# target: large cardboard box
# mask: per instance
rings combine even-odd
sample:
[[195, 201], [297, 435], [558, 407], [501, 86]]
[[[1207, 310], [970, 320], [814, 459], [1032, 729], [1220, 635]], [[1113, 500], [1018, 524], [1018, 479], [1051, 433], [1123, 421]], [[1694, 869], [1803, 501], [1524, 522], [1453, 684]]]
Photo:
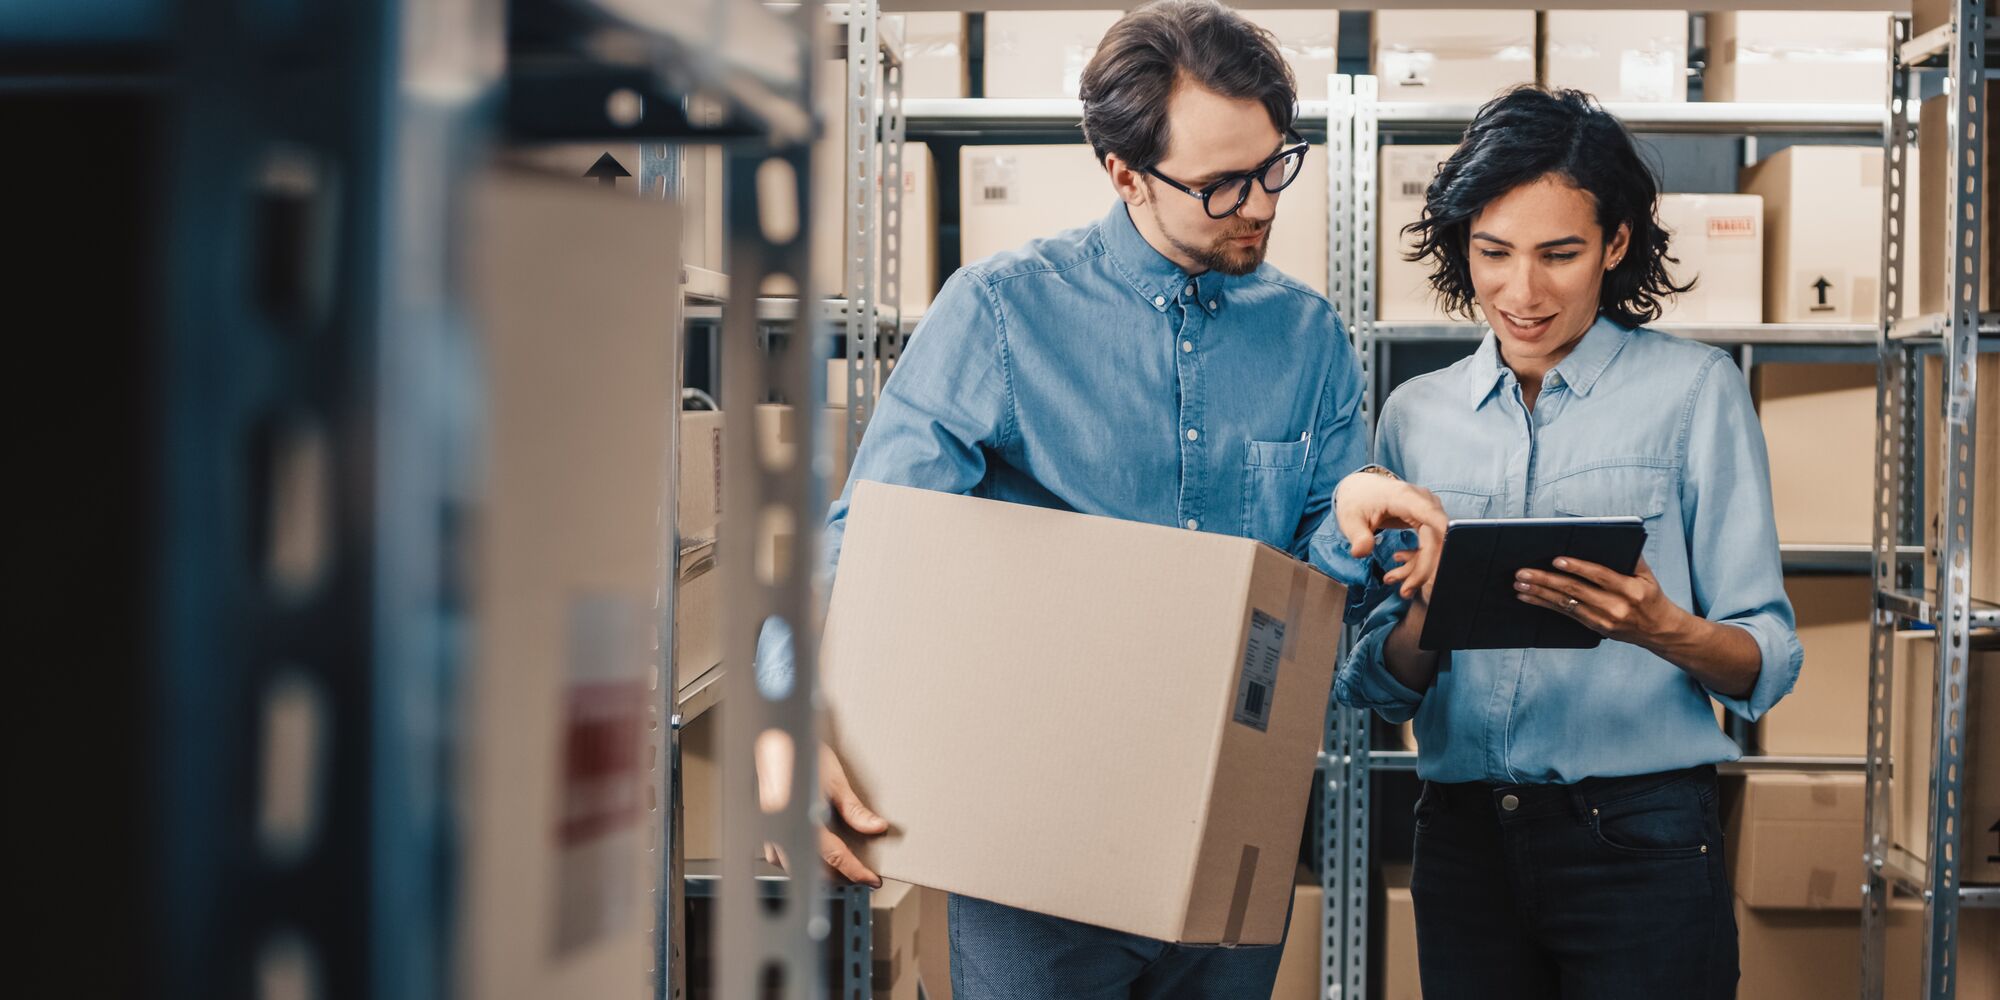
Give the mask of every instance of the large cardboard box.
[[1859, 909], [1862, 881], [1864, 778], [1853, 774], [1770, 772], [1746, 775], [1741, 794], [1731, 806], [1727, 820], [1726, 841], [1734, 891], [1748, 906], [1777, 909]]
[[1761, 753], [1773, 755], [1819, 756], [1860, 756], [1865, 752], [1870, 633], [1873, 598], [1873, 579], [1864, 575], [1788, 576], [1784, 585], [1797, 617], [1797, 632], [1804, 650], [1803, 668], [1795, 688], [1757, 722], [1757, 740]]
[[1385, 899], [1383, 966], [1381, 977], [1383, 1000], [1422, 1000], [1414, 909], [1410, 886], [1410, 867], [1400, 865], [1388, 865], [1383, 868]]
[[[1860, 911], [1773, 910], [1750, 907], [1740, 897], [1736, 901], [1740, 974], [1736, 996], [1749, 1000], [1819, 1000], [1860, 995]], [[1897, 900], [1890, 910], [1885, 951], [1885, 999], [1916, 1000], [1922, 995], [1923, 908], [1916, 900]], [[2000, 930], [2000, 921], [1992, 911], [1961, 910], [1958, 954], [1959, 998], [2000, 996]]]
[[1376, 262], [1377, 319], [1383, 321], [1423, 322], [1442, 321], [1448, 318], [1436, 300], [1429, 282], [1430, 263], [1407, 261], [1403, 256], [1415, 247], [1414, 238], [1402, 234], [1403, 227], [1420, 220], [1428, 188], [1438, 168], [1457, 147], [1450, 145], [1387, 145], [1380, 149], [1379, 203]]
[[883, 886], [871, 893], [870, 903], [873, 937], [871, 953], [873, 963], [871, 989], [875, 1000], [918, 1000], [920, 974], [918, 970], [919, 930], [922, 920], [922, 891], [906, 883], [885, 880]]
[[1547, 12], [1542, 64], [1547, 86], [1582, 90], [1605, 102], [1685, 102], [1687, 85], [1689, 18], [1686, 10], [1634, 11], [1604, 11], [1560, 10]]
[[[1951, 265], [1946, 256], [1957, 229], [1950, 221], [1955, 208], [1946, 174], [1950, 163], [1947, 98], [1937, 97], [1923, 102], [1919, 111], [1918, 191], [1915, 206], [1925, 224], [1910, 231], [1916, 239], [1918, 289], [1916, 296], [1923, 314], [1945, 311], [1946, 281]], [[1979, 266], [1979, 289], [1974, 293], [1980, 311], [1995, 310], [2000, 299], [2000, 255], [1994, 254], [1993, 239], [1996, 213], [2000, 213], [2000, 197], [1994, 197], [1991, 130], [1994, 114], [1990, 110], [1982, 160], [1987, 165], [1985, 209], [1980, 221], [1981, 259]], [[2000, 98], [2000, 83], [1987, 83], [1985, 108], [1991, 109], [1996, 98]]]
[[1778, 363], [1753, 366], [1753, 391], [1767, 444], [1779, 541], [1796, 544], [1868, 544], [1872, 543], [1876, 382], [1875, 365], [1854, 364]]
[[[1968, 570], [1970, 596], [1976, 600], [2000, 604], [2000, 456], [2000, 399], [2000, 355], [1984, 353], [1975, 361], [1977, 379], [1973, 452], [1976, 459]], [[1942, 465], [1947, 445], [1944, 435], [1943, 359], [1931, 354], [1925, 358], [1923, 388], [1925, 408], [1923, 482], [1926, 565], [1922, 588], [1936, 588], [1942, 541]]]
[[[679, 172], [675, 180], [680, 212], [681, 264], [726, 272], [724, 177], [725, 159], [721, 146], [685, 145], [678, 147]], [[646, 178], [640, 143], [555, 143], [539, 145], [507, 147], [503, 157], [508, 166], [572, 180], [584, 185], [636, 196]], [[664, 190], [664, 177], [656, 184], [655, 193]]]
[[900, 15], [903, 41], [903, 85], [905, 98], [961, 98], [969, 96], [967, 18], [962, 12], [913, 12]]
[[468, 995], [506, 999], [560, 996], [643, 997], [648, 956], [646, 801], [648, 680], [663, 540], [659, 513], [668, 443], [665, 420], [652, 419], [672, 404], [672, 339], [660, 336], [661, 317], [671, 315], [676, 286], [656, 279], [673, 268], [679, 239], [674, 209], [564, 180], [502, 172], [479, 177], [471, 196], [465, 268], [483, 346], [487, 437], [470, 588], [478, 666], [466, 675], [466, 748], [451, 786], [464, 790], [465, 870], [459, 886], [458, 977]]
[[1763, 204], [1755, 194], [1672, 194], [1660, 196], [1658, 218], [1671, 237], [1669, 254], [1680, 261], [1668, 269], [1677, 282], [1697, 278], [1694, 289], [1668, 299], [1662, 322], [1754, 324], [1760, 322], [1763, 314]]
[[681, 758], [681, 790], [683, 821], [679, 831], [684, 859], [691, 860], [712, 860], [721, 858], [721, 793], [720, 782], [721, 768], [716, 753], [718, 720], [714, 712], [698, 715], [686, 722], [679, 734]]
[[[994, 11], [985, 14], [984, 95], [991, 98], [1078, 98], [1082, 74], [1107, 31], [1124, 15], [1118, 10], [1043, 11]], [[1258, 10], [1237, 11], [1246, 19], [1272, 33], [1295, 78], [1298, 100], [1324, 100], [1327, 96], [1327, 77], [1336, 71], [1338, 18], [1334, 10]]]
[[[969, 263], [1072, 228], [1087, 225], [1105, 216], [1118, 198], [1106, 173], [1088, 145], [1045, 146], [968, 146], [961, 151], [961, 258]], [[1300, 176], [1280, 194], [1266, 261], [1292, 278], [1324, 294], [1327, 280], [1328, 210], [1328, 166], [1324, 147], [1315, 146], [1308, 154]], [[1162, 185], [1156, 186], [1163, 196], [1184, 197]]]
[[1880, 312], [1883, 153], [1880, 146], [1791, 146], [1742, 171], [1740, 190], [1763, 198], [1765, 262], [1765, 322], [1874, 323]]
[[1382, 99], [1482, 104], [1514, 85], [1534, 83], [1536, 76], [1536, 30], [1533, 10], [1384, 10], [1374, 12], [1373, 64]]
[[[1988, 636], [1975, 638], [1970, 654], [1966, 698], [1962, 815], [1960, 831], [1960, 882], [1967, 884], [2000, 884], [2000, 731], [1994, 720], [2000, 720], [2000, 642]], [[1929, 858], [1930, 776], [1933, 762], [1936, 640], [1929, 632], [1903, 632], [1897, 634], [1891, 739], [1893, 759], [1892, 832], [1896, 843], [1920, 859]]]
[[721, 624], [723, 610], [722, 573], [717, 557], [718, 542], [712, 538], [683, 541], [679, 550], [679, 581], [676, 589], [674, 643], [677, 688], [685, 692], [705, 673], [722, 662], [723, 646]]
[[1323, 978], [1320, 949], [1324, 893], [1316, 875], [1301, 865], [1296, 876], [1291, 905], [1291, 918], [1270, 1000], [1321, 1000]]
[[1276, 944], [1281, 940], [1332, 672], [1343, 588], [1304, 564], [1247, 539], [864, 482], [856, 487], [823, 643], [823, 683], [830, 737], [858, 793], [892, 824], [892, 832], [857, 848], [872, 869], [889, 877], [1158, 939], [1190, 943]]
[[1711, 101], [1883, 104], [1886, 96], [1888, 31], [1888, 12], [1821, 12], [1717, 10], [1709, 15], [1707, 31], [1709, 58], [1705, 81], [1705, 99]]

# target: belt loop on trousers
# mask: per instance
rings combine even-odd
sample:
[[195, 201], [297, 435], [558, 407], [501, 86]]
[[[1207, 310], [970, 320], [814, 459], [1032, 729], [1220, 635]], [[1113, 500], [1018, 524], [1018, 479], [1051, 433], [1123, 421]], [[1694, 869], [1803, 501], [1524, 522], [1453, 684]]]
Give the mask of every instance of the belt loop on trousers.
[[1587, 824], [1589, 820], [1591, 811], [1586, 794], [1580, 783], [1569, 785], [1566, 791], [1574, 816], [1580, 824]]

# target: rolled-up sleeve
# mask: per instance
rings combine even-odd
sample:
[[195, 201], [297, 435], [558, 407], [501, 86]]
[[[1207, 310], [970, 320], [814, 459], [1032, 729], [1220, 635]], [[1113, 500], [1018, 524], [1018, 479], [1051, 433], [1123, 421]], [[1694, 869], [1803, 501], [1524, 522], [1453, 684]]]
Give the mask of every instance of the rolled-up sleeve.
[[[950, 493], [970, 493], [985, 479], [987, 450], [1001, 447], [1014, 428], [1006, 359], [1004, 318], [984, 279], [976, 271], [960, 269], [945, 284], [911, 337], [882, 391], [839, 497], [830, 504], [822, 540], [821, 594], [829, 594], [838, 563], [854, 483], [866, 480]], [[792, 673], [793, 649], [789, 628], [775, 620], [765, 625], [759, 640], [756, 669], [761, 683], [782, 688]]]
[[[1311, 541], [1312, 561], [1350, 587], [1349, 622], [1360, 621], [1359, 638], [1336, 674], [1334, 692], [1337, 702], [1353, 707], [1373, 710], [1392, 723], [1401, 723], [1413, 717], [1424, 696], [1397, 681], [1387, 668], [1383, 644], [1406, 615], [1410, 602], [1381, 580], [1383, 573], [1394, 565], [1393, 554], [1416, 547], [1415, 533], [1401, 529], [1378, 532], [1374, 551], [1366, 560], [1353, 556], [1348, 539], [1339, 528], [1337, 509], [1330, 511]], [[1383, 415], [1374, 462], [1399, 475], [1401, 466], [1392, 405]]]
[[1775, 525], [1766, 445], [1742, 374], [1727, 358], [1718, 358], [1705, 369], [1692, 400], [1685, 439], [1683, 503], [1694, 611], [1711, 621], [1743, 629], [1755, 639], [1761, 652], [1761, 672], [1747, 698], [1735, 698], [1710, 690], [1710, 696], [1743, 718], [1755, 721], [1794, 687], [1802, 664], [1802, 648], [1797, 637], [1794, 612], [1784, 589], [1782, 564]]

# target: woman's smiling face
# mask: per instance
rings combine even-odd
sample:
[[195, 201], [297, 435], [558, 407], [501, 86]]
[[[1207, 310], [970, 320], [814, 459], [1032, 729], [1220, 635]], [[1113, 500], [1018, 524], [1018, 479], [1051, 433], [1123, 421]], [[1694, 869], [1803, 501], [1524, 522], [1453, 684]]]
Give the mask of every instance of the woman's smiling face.
[[1629, 241], [1628, 228], [1622, 225], [1607, 243], [1598, 223], [1594, 198], [1553, 174], [1519, 186], [1494, 199], [1471, 218], [1467, 248], [1470, 276], [1479, 309], [1497, 336], [1504, 360], [1519, 371], [1524, 365], [1538, 374], [1559, 363], [1596, 320], [1605, 273], [1622, 259]]

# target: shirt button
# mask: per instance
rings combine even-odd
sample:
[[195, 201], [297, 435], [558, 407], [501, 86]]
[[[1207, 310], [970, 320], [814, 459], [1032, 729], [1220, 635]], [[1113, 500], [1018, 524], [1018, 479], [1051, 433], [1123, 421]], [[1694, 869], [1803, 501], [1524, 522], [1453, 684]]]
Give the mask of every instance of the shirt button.
[[1207, 308], [1210, 310], [1214, 310], [1217, 308], [1217, 304], [1215, 300], [1211, 300], [1207, 302]]
[[1165, 302], [1165, 297], [1156, 295], [1153, 301], [1156, 306], [1163, 306]]
[[1195, 519], [1189, 519], [1186, 523], [1187, 528], [1190, 530], [1199, 530], [1199, 521]]
[[1184, 353], [1190, 353], [1194, 350], [1194, 346], [1191, 341], [1184, 340], [1181, 345], [1181, 348]]
[[1195, 429], [1191, 428], [1186, 431], [1187, 438], [1190, 442], [1197, 441], [1199, 437], [1199, 432]]
[[1511, 812], [1516, 810], [1519, 805], [1519, 800], [1517, 796], [1511, 793], [1503, 796], [1500, 803], [1503, 810]]

